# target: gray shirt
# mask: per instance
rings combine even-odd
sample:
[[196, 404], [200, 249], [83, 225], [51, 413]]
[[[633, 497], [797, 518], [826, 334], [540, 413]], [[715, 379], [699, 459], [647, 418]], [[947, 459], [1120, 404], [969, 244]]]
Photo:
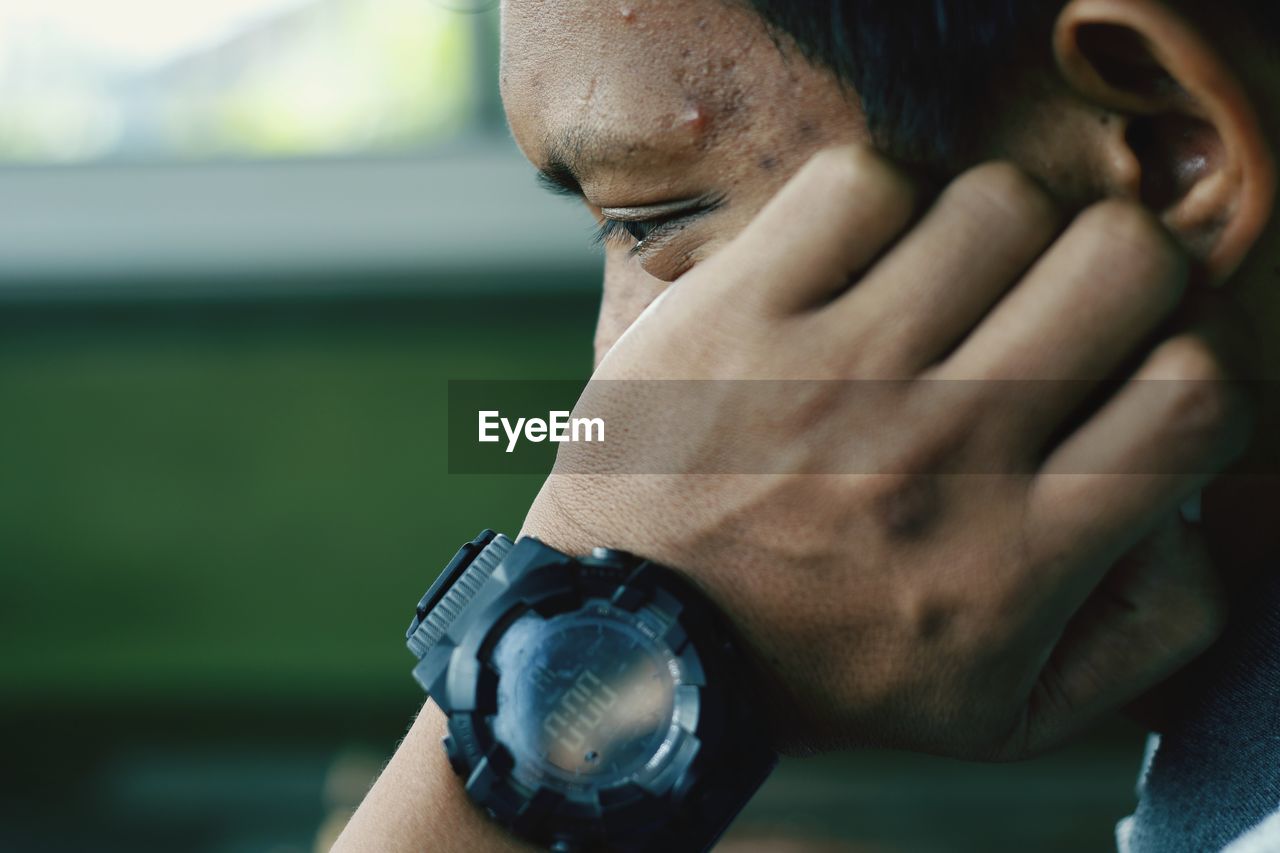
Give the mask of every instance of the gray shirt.
[[1173, 723], [1157, 739], [1153, 736], [1139, 783], [1139, 802], [1135, 813], [1117, 826], [1117, 840], [1121, 853], [1202, 853], [1227, 849], [1234, 853], [1280, 852], [1280, 573], [1273, 573], [1247, 601], [1236, 605], [1227, 632], [1198, 668], [1204, 681]]

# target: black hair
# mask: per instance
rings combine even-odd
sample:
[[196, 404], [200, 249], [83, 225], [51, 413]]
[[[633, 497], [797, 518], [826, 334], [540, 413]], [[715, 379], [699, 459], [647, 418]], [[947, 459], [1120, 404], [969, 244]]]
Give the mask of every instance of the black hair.
[[[1047, 61], [1052, 25], [1065, 0], [747, 0], [777, 34], [789, 38], [810, 61], [829, 68], [857, 94], [875, 142], [898, 157], [938, 168], [967, 157], [985, 126], [981, 124], [1007, 76], [1023, 71], [1030, 64]], [[1260, 27], [1274, 33], [1280, 14], [1277, 0], [1236, 0]]]

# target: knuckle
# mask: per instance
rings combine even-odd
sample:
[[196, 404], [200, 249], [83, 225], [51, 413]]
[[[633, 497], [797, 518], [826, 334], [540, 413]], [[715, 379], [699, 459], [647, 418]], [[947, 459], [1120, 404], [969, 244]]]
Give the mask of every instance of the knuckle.
[[955, 600], [948, 597], [935, 588], [920, 591], [914, 596], [907, 597], [900, 605], [900, 615], [907, 627], [909, 634], [915, 642], [923, 644], [941, 644], [946, 638], [955, 633], [959, 608]]
[[852, 386], [843, 382], [818, 381], [794, 383], [797, 387], [789, 392], [787, 406], [774, 408], [767, 416], [770, 423], [779, 429], [789, 431], [798, 437], [821, 433], [825, 439], [826, 427], [842, 422], [849, 406]]
[[1033, 224], [1056, 224], [1059, 214], [1056, 206], [1050, 197], [1037, 182], [1014, 164], [1004, 161], [995, 161], [978, 166], [961, 175], [946, 192], [978, 198], [984, 206], [991, 207], [1012, 219]]
[[906, 543], [923, 539], [935, 528], [944, 510], [937, 477], [927, 474], [905, 472], [876, 475], [870, 490], [870, 506], [883, 540], [893, 543]]

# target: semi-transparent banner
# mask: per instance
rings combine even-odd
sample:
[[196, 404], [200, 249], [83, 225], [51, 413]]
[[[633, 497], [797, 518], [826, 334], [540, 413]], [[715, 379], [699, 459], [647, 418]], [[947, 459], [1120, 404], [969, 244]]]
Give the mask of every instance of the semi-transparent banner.
[[1217, 474], [1230, 462], [1246, 473], [1268, 474], [1280, 471], [1275, 459], [1242, 456], [1252, 434], [1277, 428], [1271, 413], [1280, 410], [1279, 382], [1198, 382], [1153, 380], [1120, 382], [914, 380], [614, 380], [578, 381], [450, 381], [448, 391], [448, 463], [450, 474], [558, 473], [573, 474], [1017, 474], [1048, 470], [1070, 474]]

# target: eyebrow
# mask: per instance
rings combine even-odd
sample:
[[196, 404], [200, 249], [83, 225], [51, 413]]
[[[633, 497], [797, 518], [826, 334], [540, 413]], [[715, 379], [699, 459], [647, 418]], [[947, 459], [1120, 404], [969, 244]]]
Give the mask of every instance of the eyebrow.
[[581, 198], [585, 195], [578, 179], [572, 169], [565, 163], [557, 159], [552, 159], [544, 166], [538, 169], [536, 176], [538, 183], [545, 189], [552, 193], [557, 195]]

